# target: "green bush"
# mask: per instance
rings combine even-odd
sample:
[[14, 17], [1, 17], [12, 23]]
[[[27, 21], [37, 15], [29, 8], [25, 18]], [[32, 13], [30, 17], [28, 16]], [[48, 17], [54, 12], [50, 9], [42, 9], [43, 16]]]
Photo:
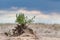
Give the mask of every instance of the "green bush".
[[22, 13], [19, 14], [16, 14], [16, 22], [20, 24], [32, 23], [34, 18], [35, 18], [35, 16], [30, 19], [27, 19], [29, 18]]

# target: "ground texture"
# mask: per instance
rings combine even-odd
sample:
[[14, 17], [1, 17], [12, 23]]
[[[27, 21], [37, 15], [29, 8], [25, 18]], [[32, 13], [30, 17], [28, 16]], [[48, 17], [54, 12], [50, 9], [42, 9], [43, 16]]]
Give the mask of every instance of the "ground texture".
[[[29, 25], [29, 28], [33, 29], [35, 35], [30, 34], [27, 32], [20, 36], [16, 37], [8, 37], [3, 34], [5, 32], [12, 29], [9, 28], [14, 28], [15, 24], [12, 25], [8, 24], [10, 25], [5, 24], [7, 25], [3, 24], [5, 25], [0, 25], [0, 40], [60, 40], [60, 25], [56, 24], [53, 25], [49, 24], [50, 25], [46, 24], [33, 24]], [[29, 35], [29, 36], [28, 37], [28, 35]]]

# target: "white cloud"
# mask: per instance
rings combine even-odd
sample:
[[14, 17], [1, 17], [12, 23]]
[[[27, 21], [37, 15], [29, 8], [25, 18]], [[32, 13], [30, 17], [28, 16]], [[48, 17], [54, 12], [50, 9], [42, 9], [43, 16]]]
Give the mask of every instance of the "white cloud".
[[18, 8], [19, 7], [14, 7], [14, 6], [9, 9], [12, 9], [17, 10]]
[[[41, 21], [39, 22], [51, 23], [60, 23], [60, 22], [58, 22], [60, 19], [60, 14], [56, 13], [57, 12], [52, 12], [48, 14], [44, 14], [43, 12], [36, 10], [30, 10], [30, 11], [22, 8], [17, 10], [12, 11], [10, 10], [11, 11], [7, 10], [0, 10], [0, 14], [3, 14], [1, 15], [0, 16], [0, 21], [1, 23], [3, 19], [3, 22], [6, 22], [7, 19], [7, 22], [11, 22], [17, 18], [15, 18], [16, 16], [16, 12], [18, 14], [19, 13], [23, 13], [28, 16], [36, 16], [35, 22], [36, 21], [37, 22]], [[15, 9], [15, 7], [13, 7], [11, 8]], [[17, 9], [17, 8], [16, 7], [16, 9]]]

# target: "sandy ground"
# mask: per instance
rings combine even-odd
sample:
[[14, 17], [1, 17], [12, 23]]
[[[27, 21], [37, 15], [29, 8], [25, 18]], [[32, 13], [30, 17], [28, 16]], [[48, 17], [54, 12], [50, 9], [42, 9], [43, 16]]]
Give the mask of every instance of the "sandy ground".
[[48, 37], [43, 37], [39, 38], [39, 40], [60, 40], [60, 38]]
[[[36, 39], [33, 39], [35, 38], [27, 37], [2, 37], [4, 36], [0, 37], [0, 40], [35, 40], [37, 40]], [[48, 37], [41, 36], [39, 39], [37, 39], [38, 40], [60, 40], [60, 38]]]
[[[37, 40], [60, 40], [60, 25], [54, 25], [52, 26], [52, 25], [44, 25], [44, 24], [36, 25], [35, 23], [34, 25], [29, 25], [29, 28], [32, 28], [37, 37], [39, 38]], [[4, 34], [0, 34], [0, 40], [28, 40], [29, 39], [29, 40], [36, 40], [35, 38], [34, 38], [35, 36], [34, 37], [20, 37], [19, 35], [18, 37], [7, 37]], [[8, 29], [7, 29], [7, 24], [6, 27], [4, 27], [5, 25], [4, 26], [2, 26], [2, 28], [0, 28], [0, 33], [3, 33], [2, 31], [6, 32], [5, 31], [8, 31], [8, 29], [13, 28], [12, 26], [14, 26], [13, 24], [12, 26], [8, 27]], [[9, 26], [9, 25], [8, 25]], [[2, 30], [3, 29], [3, 30]], [[28, 33], [27, 33], [28, 34]], [[32, 38], [32, 39], [31, 39]]]

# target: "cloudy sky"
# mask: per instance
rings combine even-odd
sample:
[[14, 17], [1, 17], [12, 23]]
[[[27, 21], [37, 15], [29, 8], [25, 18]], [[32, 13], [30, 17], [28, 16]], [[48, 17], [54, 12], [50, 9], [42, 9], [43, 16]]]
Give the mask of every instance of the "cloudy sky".
[[15, 19], [16, 14], [21, 13], [23, 13], [27, 16], [31, 17], [36, 16], [35, 21], [37, 23], [50, 23], [51, 24], [56, 23], [60, 24], [60, 0], [0, 0], [0, 23], [15, 23], [15, 21], [16, 17]]

